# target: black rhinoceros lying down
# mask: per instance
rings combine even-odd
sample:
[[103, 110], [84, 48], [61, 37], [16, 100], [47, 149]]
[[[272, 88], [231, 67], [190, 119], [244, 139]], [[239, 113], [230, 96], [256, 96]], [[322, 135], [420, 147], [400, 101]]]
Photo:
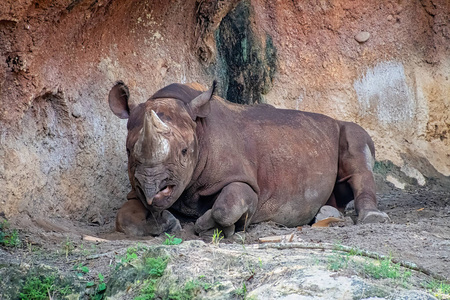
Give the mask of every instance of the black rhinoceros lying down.
[[359, 222], [385, 221], [389, 217], [378, 210], [372, 169], [374, 162], [374, 145], [366, 131], [354, 123], [338, 121], [324, 115], [292, 110], [277, 109], [269, 105], [246, 106], [233, 104], [213, 94], [215, 84], [207, 91], [198, 84], [172, 84], [158, 91], [147, 102], [133, 106], [129, 101], [129, 91], [125, 84], [119, 81], [109, 93], [109, 106], [119, 118], [128, 118], [126, 147], [128, 155], [128, 172], [132, 188], [127, 201], [118, 212], [116, 220], [116, 229], [131, 235], [156, 235], [181, 229], [179, 222], [171, 213], [196, 219], [195, 230], [199, 233], [219, 227], [227, 236], [251, 224], [270, 220], [286, 226], [296, 226], [309, 223], [323, 205], [327, 203], [341, 209], [354, 198]]

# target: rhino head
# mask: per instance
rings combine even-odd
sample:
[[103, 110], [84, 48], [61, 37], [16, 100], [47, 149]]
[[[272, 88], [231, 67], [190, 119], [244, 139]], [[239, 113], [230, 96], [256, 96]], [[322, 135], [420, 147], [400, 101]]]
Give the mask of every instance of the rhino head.
[[[161, 211], [171, 207], [180, 196], [190, 182], [198, 160], [198, 142], [196, 134], [196, 119], [205, 117], [209, 112], [209, 102], [214, 91], [215, 84], [207, 91], [202, 92], [190, 89], [198, 94], [190, 97], [185, 93], [171, 93], [171, 85], [157, 93], [146, 102], [136, 105], [129, 102], [129, 89], [123, 82], [118, 82], [111, 90], [109, 96], [109, 105], [114, 114], [120, 118], [128, 120], [127, 128], [128, 132], [126, 144], [128, 157], [128, 171], [130, 182], [134, 191], [147, 209]], [[182, 87], [182, 85], [172, 85], [172, 90]], [[183, 95], [177, 97], [171, 95]]]

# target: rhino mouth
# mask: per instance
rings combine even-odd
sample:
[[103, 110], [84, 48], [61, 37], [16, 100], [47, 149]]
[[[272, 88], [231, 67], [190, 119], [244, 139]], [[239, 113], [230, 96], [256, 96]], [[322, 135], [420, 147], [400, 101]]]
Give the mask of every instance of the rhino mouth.
[[167, 186], [163, 186], [160, 190], [155, 196], [154, 199], [167, 197], [171, 196], [171, 195], [173, 191], [174, 185], [165, 185]]
[[136, 186], [138, 194], [139, 194], [144, 202], [144, 204], [160, 207], [164, 206], [164, 205], [163, 201], [171, 197], [173, 193], [175, 186], [176, 185], [163, 185], [157, 193], [153, 192], [149, 189], [147, 190], [138, 185], [139, 186]]

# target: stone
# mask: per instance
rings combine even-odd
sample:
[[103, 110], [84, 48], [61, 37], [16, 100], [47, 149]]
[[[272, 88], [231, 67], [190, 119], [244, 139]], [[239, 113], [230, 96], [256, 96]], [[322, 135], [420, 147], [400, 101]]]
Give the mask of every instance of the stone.
[[79, 103], [75, 103], [72, 108], [72, 115], [74, 118], [78, 118], [82, 116], [83, 112], [83, 108]]
[[321, 207], [315, 218], [315, 222], [318, 222], [325, 219], [330, 218], [334, 218], [343, 219], [343, 216], [341, 212], [334, 207], [333, 206], [325, 205]]
[[361, 31], [361, 32], [355, 35], [355, 37], [354, 37], [357, 42], [361, 43], [365, 43], [370, 37], [370, 33], [365, 31]]

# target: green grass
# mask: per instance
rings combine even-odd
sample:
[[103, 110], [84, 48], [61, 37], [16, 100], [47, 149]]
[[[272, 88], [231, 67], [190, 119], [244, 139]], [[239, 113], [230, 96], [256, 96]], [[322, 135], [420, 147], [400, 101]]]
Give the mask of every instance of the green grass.
[[154, 257], [150, 257], [146, 259], [145, 263], [145, 267], [148, 272], [149, 275], [153, 277], [161, 277], [163, 274], [167, 266], [168, 260], [168, 258], [159, 257], [153, 258]]
[[0, 245], [2, 245], [8, 247], [18, 247], [22, 244], [21, 243], [18, 232], [16, 229], [11, 230], [9, 227], [9, 223], [5, 220], [0, 223]]
[[170, 291], [169, 292], [168, 298], [172, 300], [187, 300], [194, 299], [194, 298], [197, 294], [201, 292], [202, 288], [200, 286], [197, 282], [191, 280], [185, 284], [183, 288]]
[[218, 244], [219, 246], [220, 241], [224, 238], [221, 229], [220, 231], [216, 228], [213, 233], [212, 242], [212, 244], [217, 246]]
[[87, 282], [86, 285], [87, 288], [95, 287], [96, 285], [95, 291], [91, 296], [91, 298], [89, 299], [96, 300], [100, 300], [104, 298], [104, 294], [106, 290], [106, 285], [104, 277], [101, 272], [100, 274], [99, 272], [97, 282], [91, 281]]
[[148, 279], [143, 282], [143, 287], [140, 291], [140, 295], [139, 295], [133, 299], [135, 300], [153, 300], [155, 297], [156, 286], [157, 280], [155, 279]]
[[450, 299], [450, 285], [449, 283], [437, 280], [433, 280], [424, 284], [423, 283], [424, 289], [425, 288], [437, 298], [441, 300], [448, 299]]
[[378, 262], [373, 263], [373, 262], [363, 264], [365, 274], [373, 278], [378, 279], [385, 278], [406, 280], [411, 277], [411, 271], [407, 270], [402, 270], [400, 264], [396, 264], [392, 263], [391, 258], [386, 258]]
[[27, 278], [25, 283], [23, 286], [19, 296], [21, 300], [42, 300], [51, 298], [56, 299], [63, 298], [63, 296], [70, 294], [73, 290], [68, 286], [61, 287], [56, 284], [56, 278], [54, 275], [46, 276], [38, 275], [34, 275]]
[[78, 263], [80, 264], [74, 266], [73, 269], [75, 271], [78, 278], [81, 279], [83, 278], [85, 274], [89, 273], [89, 268], [85, 266], [84, 267], [82, 263]]
[[350, 258], [350, 254], [346, 252], [346, 254], [333, 251], [332, 255], [328, 257], [327, 266], [328, 269], [332, 271], [337, 271], [341, 269], [346, 269], [348, 266]]
[[171, 290], [168, 295], [168, 299], [175, 300], [185, 300], [196, 299], [203, 291], [207, 291], [216, 285], [220, 285], [220, 283], [211, 284], [205, 281], [203, 276], [201, 276], [197, 279], [188, 281], [182, 288]]
[[145, 259], [145, 269], [148, 274], [151, 278], [146, 279], [142, 285], [143, 286], [140, 291], [138, 296], [133, 299], [135, 300], [151, 300], [155, 298], [156, 286], [159, 278], [163, 275], [168, 263], [169, 257], [150, 257]]
[[116, 256], [116, 260], [118, 260], [118, 262], [116, 266], [115, 267], [116, 270], [120, 268], [122, 265], [126, 265], [129, 264], [138, 259], [138, 257], [137, 253], [140, 249], [137, 247], [129, 247], [131, 248], [127, 248], [127, 250], [125, 254], [121, 256]]
[[242, 282], [242, 286], [239, 288], [235, 290], [234, 289], [234, 294], [239, 297], [243, 299], [246, 299], [247, 297], [247, 292], [248, 294], [247, 288], [245, 282]]
[[339, 251], [339, 245], [337, 245], [332, 255], [328, 257], [328, 263], [327, 267], [329, 270], [336, 271], [349, 268], [352, 264], [356, 270], [363, 270], [358, 272], [362, 273], [362, 275], [376, 279], [389, 278], [387, 279], [399, 280], [405, 285], [411, 276], [411, 271], [403, 268], [398, 264], [393, 263], [391, 257], [387, 257], [383, 259], [374, 260], [365, 258], [363, 262], [358, 262], [351, 258], [357, 256], [362, 257], [362, 251], [356, 249], [346, 253]]
[[167, 237], [163, 243], [165, 245], [177, 245], [181, 243], [182, 241], [182, 239], [181, 238], [177, 238], [173, 235], [171, 235], [167, 233], [165, 233], [166, 237]]

